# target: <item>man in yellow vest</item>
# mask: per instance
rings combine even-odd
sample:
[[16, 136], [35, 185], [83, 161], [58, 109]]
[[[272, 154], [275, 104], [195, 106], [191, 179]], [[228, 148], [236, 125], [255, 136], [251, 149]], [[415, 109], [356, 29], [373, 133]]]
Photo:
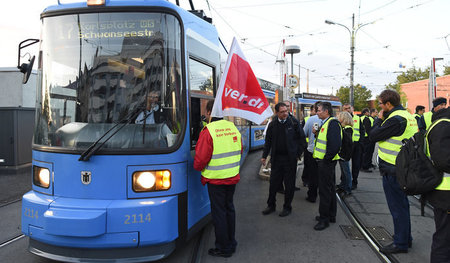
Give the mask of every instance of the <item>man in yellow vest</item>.
[[435, 112], [432, 118], [432, 124], [428, 130], [426, 135], [427, 141], [427, 154], [431, 159], [435, 167], [444, 173], [442, 182], [435, 190], [425, 195], [425, 199], [430, 202], [434, 209], [434, 218], [436, 231], [433, 235], [433, 240], [431, 250], [430, 263], [445, 262], [450, 262], [450, 108], [446, 108]]
[[425, 107], [421, 105], [417, 105], [415, 109], [415, 112], [414, 116], [417, 121], [418, 125], [419, 125], [420, 120], [423, 115], [425, 112]]
[[363, 152], [361, 166], [361, 171], [370, 173], [372, 172], [371, 167], [372, 169], [372, 159], [373, 151], [371, 151], [371, 144], [369, 140], [369, 136], [371, 129], [373, 125], [373, 119], [370, 118], [370, 111], [367, 107], [362, 110], [361, 117], [361, 121], [364, 127], [365, 133], [364, 131], [364, 136], [361, 134], [362, 139], [361, 142], [363, 146]]
[[319, 205], [319, 214], [316, 218], [318, 222], [314, 227], [314, 229], [320, 231], [328, 227], [330, 222], [332, 223], [336, 222], [337, 203], [335, 190], [336, 180], [335, 169], [337, 162], [340, 158], [338, 154], [342, 144], [342, 130], [338, 120], [332, 117], [333, 115], [332, 105], [328, 102], [322, 102], [318, 104], [317, 114], [321, 121], [322, 119], [322, 124], [319, 130], [312, 130], [316, 135], [315, 143], [313, 153], [313, 158], [317, 159], [319, 183], [319, 196], [320, 200]]
[[362, 160], [363, 154], [363, 149], [362, 144], [363, 136], [365, 133], [364, 127], [362, 124], [360, 116], [354, 113], [354, 107], [347, 103], [343, 105], [343, 110], [348, 112], [352, 115], [353, 121], [353, 137], [352, 135], [353, 143], [353, 149], [351, 161], [352, 165], [352, 190], [357, 188], [359, 172], [361, 167]]
[[425, 112], [421, 118], [418, 124], [420, 130], [425, 132], [429, 127], [430, 127], [433, 113], [445, 108], [446, 106], [447, 101], [446, 99], [442, 97], [437, 97], [439, 98], [435, 98], [432, 102], [433, 103], [433, 107], [430, 112]]
[[[235, 210], [233, 200], [236, 185], [240, 179], [239, 171], [242, 149], [241, 134], [232, 122], [212, 117], [212, 121], [204, 127], [200, 134], [195, 150], [194, 165], [194, 169], [202, 172], [201, 181], [203, 185], [207, 184], [211, 208], [211, 214], [216, 236], [215, 247], [208, 250], [209, 255], [221, 257], [231, 257], [236, 250], [237, 242], [235, 239]], [[207, 105], [207, 118], [211, 113], [214, 101], [209, 101]]]
[[407, 196], [402, 190], [396, 179], [396, 170], [395, 161], [402, 145], [402, 140], [411, 138], [418, 130], [416, 121], [413, 116], [404, 109], [400, 103], [400, 96], [395, 90], [384, 90], [379, 96], [379, 104], [382, 109], [379, 113], [379, 118], [375, 121], [368, 139], [374, 142], [378, 142], [379, 169], [382, 176], [383, 187], [388, 206], [393, 219], [394, 227], [394, 242], [381, 248], [380, 251], [384, 253], [407, 253], [412, 241], [411, 230], [409, 202]]

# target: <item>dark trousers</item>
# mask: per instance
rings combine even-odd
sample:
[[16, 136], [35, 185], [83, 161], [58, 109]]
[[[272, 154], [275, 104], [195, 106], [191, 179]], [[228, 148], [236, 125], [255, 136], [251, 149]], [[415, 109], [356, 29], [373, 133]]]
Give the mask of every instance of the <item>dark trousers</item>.
[[318, 188], [318, 180], [317, 165], [317, 161], [313, 158], [313, 154], [306, 150], [304, 153], [305, 170], [303, 170], [307, 172], [308, 189], [307, 194], [308, 198], [312, 200], [316, 200], [318, 193], [317, 194]]
[[368, 153], [370, 157], [370, 167], [372, 167], [375, 165], [372, 163], [374, 151], [375, 149], [375, 144], [377, 143], [369, 141], [368, 146]]
[[433, 263], [450, 262], [450, 211], [446, 211], [438, 208], [434, 208], [434, 216], [436, 231], [433, 235], [433, 238], [431, 250], [430, 262]]
[[267, 202], [269, 207], [276, 207], [276, 194], [278, 190], [282, 187], [283, 181], [285, 186], [284, 203], [283, 208], [290, 210], [292, 209], [291, 204], [294, 195], [295, 187], [295, 179], [297, 168], [297, 159], [289, 160], [288, 156], [282, 157], [277, 155], [276, 162], [272, 162], [271, 171], [269, 191], [269, 196]]
[[325, 222], [329, 222], [331, 217], [336, 217], [337, 207], [337, 202], [335, 188], [336, 183], [335, 172], [335, 167], [338, 161], [329, 161], [317, 160], [318, 165], [319, 185], [319, 195], [320, 199], [319, 206], [319, 210], [320, 220]]
[[359, 142], [354, 142], [354, 144], [352, 156], [351, 160], [352, 166], [352, 184], [356, 186], [358, 183], [358, 182], [359, 171], [361, 167], [362, 153], [363, 155], [362, 148], [362, 144]]
[[401, 249], [408, 249], [408, 243], [412, 241], [410, 215], [409, 202], [406, 194], [402, 191], [400, 186], [397, 181], [395, 174], [395, 167], [393, 166], [387, 170], [380, 168], [380, 172], [383, 177], [383, 187], [385, 195], [390, 212], [393, 219], [394, 229], [394, 244]]
[[366, 170], [372, 167], [372, 157], [375, 145], [369, 141], [368, 137], [367, 137], [362, 140], [363, 153], [361, 168]]
[[215, 243], [215, 247], [226, 253], [234, 252], [238, 243], [235, 239], [235, 210], [233, 202], [233, 197], [236, 185], [216, 185], [208, 183], [208, 191], [210, 200], [212, 220], [215, 230], [215, 235], [216, 239]]

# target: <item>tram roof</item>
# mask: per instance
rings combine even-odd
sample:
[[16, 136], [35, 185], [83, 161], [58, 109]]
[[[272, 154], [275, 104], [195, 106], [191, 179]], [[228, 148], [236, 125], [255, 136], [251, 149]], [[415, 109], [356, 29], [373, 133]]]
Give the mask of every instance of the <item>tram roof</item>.
[[[319, 101], [319, 100], [313, 99], [309, 99], [299, 98], [297, 99], [299, 103], [304, 104], [309, 104], [311, 105], [318, 101]], [[330, 102], [332, 106], [342, 106], [342, 103], [338, 101], [326, 100], [320, 100], [321, 101], [323, 101]]]

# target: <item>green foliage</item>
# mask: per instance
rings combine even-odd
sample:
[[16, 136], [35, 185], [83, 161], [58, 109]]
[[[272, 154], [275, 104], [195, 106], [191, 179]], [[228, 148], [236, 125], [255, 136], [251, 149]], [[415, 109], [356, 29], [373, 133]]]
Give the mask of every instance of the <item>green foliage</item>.
[[[372, 94], [370, 90], [365, 87], [363, 87], [359, 84], [358, 84], [354, 86], [354, 107], [355, 111], [360, 111], [365, 108], [368, 107], [367, 101], [371, 99]], [[336, 92], [336, 96], [339, 97], [341, 104], [350, 103], [350, 88], [341, 86]]]
[[443, 75], [450, 75], [450, 66], [446, 66], [444, 67], [444, 71]]
[[[430, 71], [430, 67], [429, 67], [424, 70], [413, 67], [404, 72], [397, 76], [397, 80], [393, 83], [389, 83], [389, 84], [385, 86], [385, 89], [391, 89], [397, 91], [400, 95], [401, 99], [401, 103], [405, 108], [406, 106], [407, 98], [405, 93], [401, 90], [401, 84], [412, 82], [429, 78]], [[377, 107], [378, 109], [378, 104]]]

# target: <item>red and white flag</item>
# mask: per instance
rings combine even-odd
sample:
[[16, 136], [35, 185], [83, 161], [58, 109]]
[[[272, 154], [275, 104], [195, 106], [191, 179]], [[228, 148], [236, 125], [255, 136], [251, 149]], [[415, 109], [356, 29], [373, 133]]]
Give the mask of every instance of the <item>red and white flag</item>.
[[214, 104], [211, 115], [212, 117], [234, 116], [244, 118], [259, 124], [274, 114], [260, 86], [258, 81], [237, 42], [233, 37], [232, 45], [222, 77], [220, 81]]

